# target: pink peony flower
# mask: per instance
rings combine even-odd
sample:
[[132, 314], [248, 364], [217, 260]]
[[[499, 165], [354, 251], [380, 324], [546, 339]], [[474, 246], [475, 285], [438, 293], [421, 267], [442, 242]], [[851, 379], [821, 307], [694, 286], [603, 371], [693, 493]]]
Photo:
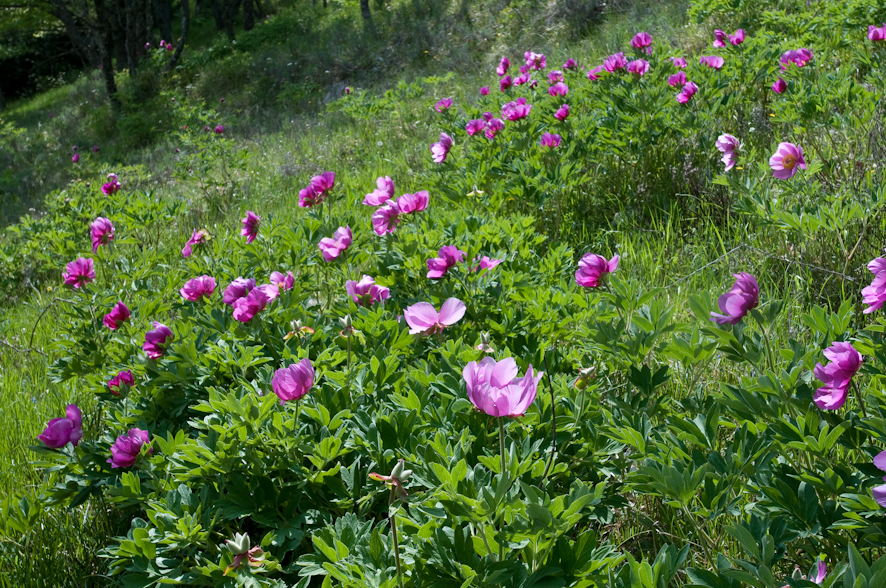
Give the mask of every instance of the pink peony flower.
[[235, 301], [246, 296], [255, 288], [256, 284], [254, 279], [245, 279], [241, 277], [238, 277], [229, 284], [225, 289], [223, 293], [223, 302], [228, 305], [233, 305]]
[[437, 112], [441, 113], [446, 110], [447, 110], [452, 106], [453, 102], [452, 98], [444, 98], [435, 103], [435, 108]]
[[736, 279], [731, 289], [718, 299], [718, 305], [723, 314], [719, 314], [712, 312], [710, 320], [722, 325], [729, 324], [735, 325], [742, 320], [750, 310], [756, 307], [759, 301], [759, 286], [754, 276], [748, 273], [741, 272], [733, 275]]
[[134, 386], [134, 378], [132, 372], [128, 370], [121, 371], [106, 383], [111, 393], [116, 396], [120, 396], [121, 392], [125, 392], [129, 390], [130, 387]]
[[586, 288], [594, 288], [598, 287], [607, 274], [614, 272], [617, 269], [620, 258], [617, 254], [607, 261], [605, 257], [596, 254], [588, 253], [583, 256], [579, 263], [579, 268], [575, 274], [576, 283], [580, 286]]
[[724, 171], [728, 171], [735, 166], [737, 159], [736, 151], [739, 149], [740, 145], [739, 140], [733, 136], [728, 134], [724, 134], [719, 136], [715, 144], [716, 148], [724, 154], [722, 160], [725, 165]]
[[130, 467], [134, 465], [137, 458], [141, 453], [143, 445], [147, 447], [146, 453], [152, 453], [152, 448], [150, 442], [150, 434], [146, 431], [136, 428], [132, 428], [124, 435], [120, 435], [111, 447], [112, 457], [106, 461], [112, 464], [112, 468], [121, 468]]
[[862, 357], [849, 342], [836, 342], [822, 352], [830, 362], [826, 366], [818, 363], [813, 372], [816, 378], [825, 384], [817, 390], [814, 396], [814, 402], [821, 410], [837, 410], [844, 405], [848, 396], [852, 378], [861, 367]]
[[504, 92], [508, 89], [513, 85], [513, 80], [510, 75], [505, 75], [500, 81], [500, 91]]
[[195, 230], [183, 249], [182, 252], [183, 257], [187, 258], [192, 254], [194, 245], [201, 245], [208, 240], [209, 233], [204, 229], [199, 230]]
[[813, 59], [813, 51], [807, 48], [803, 48], [796, 50], [789, 50], [782, 54], [779, 61], [782, 70], [786, 70], [789, 65], [793, 64], [799, 67], [804, 67], [807, 63]]
[[649, 69], [649, 64], [646, 60], [638, 59], [630, 62], [627, 66], [627, 71], [640, 77], [647, 73]]
[[527, 72], [522, 74], [513, 80], [513, 85], [518, 86], [528, 83], [532, 82], [531, 74]]
[[[886, 508], [886, 484], [873, 488], [873, 497], [880, 506]], [[882, 471], [886, 471], [886, 451], [881, 452], [874, 458], [873, 462], [876, 467]], [[883, 480], [886, 480], [885, 476]]]
[[676, 98], [679, 103], [684, 104], [689, 102], [692, 97], [698, 90], [698, 86], [694, 83], [690, 81], [685, 84], [680, 92], [678, 93]]
[[506, 104], [502, 107], [502, 117], [508, 120], [513, 121], [519, 120], [525, 118], [531, 112], [532, 106], [525, 103], [525, 98], [521, 98], [517, 101], [513, 101]]
[[596, 81], [600, 78], [600, 74], [604, 71], [602, 64], [601, 66], [597, 66], [589, 71], [587, 75], [587, 78], [592, 81]]
[[153, 325], [153, 329], [148, 331], [145, 336], [145, 340], [143, 344], [143, 349], [146, 353], [147, 357], [151, 359], [157, 359], [163, 356], [167, 343], [174, 339], [173, 333], [168, 327], [154, 320]]
[[490, 87], [488, 86], [484, 86], [480, 88], [480, 93], [482, 96], [486, 96], [490, 94]]
[[723, 30], [717, 29], [714, 31], [715, 39], [712, 45], [716, 48], [726, 48], [725, 40], [727, 35]]
[[578, 69], [578, 65], [575, 59], [572, 58], [568, 58], [562, 67], [565, 70]]
[[395, 201], [389, 199], [384, 206], [378, 208], [373, 214], [371, 220], [374, 230], [378, 235], [391, 234], [395, 231], [397, 225], [400, 221], [399, 217], [400, 211]]
[[491, 269], [495, 267], [504, 261], [500, 259], [494, 259], [484, 256], [481, 259], [478, 255], [474, 260], [475, 265], [479, 260], [479, 264], [473, 266], [471, 269], [472, 272], [482, 272]]
[[794, 176], [798, 168], [806, 169], [806, 165], [802, 149], [794, 144], [782, 141], [769, 161], [770, 166], [773, 171], [773, 177], [780, 179], [788, 179]]
[[432, 144], [431, 149], [434, 163], [444, 163], [453, 144], [453, 140], [448, 134], [441, 132], [440, 135], [440, 141]]
[[700, 64], [715, 69], [719, 70], [724, 64], [724, 59], [719, 56], [713, 55], [711, 56], [704, 56], [700, 58]]
[[558, 96], [564, 96], [568, 94], [569, 90], [568, 86], [562, 82], [558, 82], [549, 87], [548, 92], [551, 96], [557, 97]]
[[432, 279], [437, 279], [443, 277], [449, 269], [455, 266], [462, 261], [466, 253], [460, 250], [456, 246], [451, 245], [440, 248], [438, 252], [439, 257], [428, 259], [427, 264], [428, 269], [427, 278]]
[[651, 54], [652, 51], [651, 48], [652, 39], [650, 34], [646, 32], [640, 32], [635, 35], [632, 39], [630, 43], [633, 48], [639, 50], [645, 50], [646, 54]]
[[486, 122], [481, 119], [472, 119], [466, 124], [465, 129], [469, 136], [472, 136], [483, 131], [486, 126]]
[[224, 129], [223, 125], [219, 125], [215, 127], [213, 131], [216, 134], [223, 134], [224, 130]]
[[561, 136], [558, 134], [552, 134], [548, 132], [545, 132], [542, 137], [540, 141], [540, 145], [550, 149], [555, 148], [559, 146], [561, 142]]
[[70, 443], [76, 447], [83, 435], [82, 428], [82, 415], [80, 409], [74, 404], [69, 404], [66, 408], [66, 417], [57, 418], [50, 420], [42, 433], [36, 438], [43, 442], [46, 447], [52, 449], [58, 449]]
[[315, 372], [311, 362], [307, 357], [296, 363], [292, 364], [287, 367], [276, 370], [272, 379], [272, 386], [274, 393], [280, 398], [280, 404], [293, 400], [297, 401], [303, 397], [309, 392], [315, 381]]
[[[107, 177], [108, 181], [101, 188], [102, 192], [106, 195], [111, 195], [117, 192], [122, 186], [118, 180], [118, 176], [113, 173], [109, 173]], [[94, 152], [97, 152], [97, 146], [93, 148]]]
[[[253, 289], [244, 297], [238, 299], [233, 302], [233, 318], [238, 321], [244, 323], [248, 322], [257, 314], [263, 310], [271, 300], [266, 291], [263, 287], [258, 287]], [[270, 286], [278, 295], [279, 289], [274, 286]]]
[[688, 66], [686, 59], [681, 57], [670, 57], [668, 58], [676, 68], [682, 69]]
[[104, 316], [103, 323], [106, 327], [112, 330], [116, 330], [118, 328], [130, 318], [131, 313], [127, 306], [122, 301], [118, 301], [114, 306], [111, 311]]
[[94, 145], [92, 149], [93, 153], [98, 153], [99, 151], [99, 147], [98, 145]]
[[552, 70], [548, 75], [549, 83], [554, 84], [558, 82], [563, 82], [564, 78], [563, 72], [559, 70]]
[[208, 299], [212, 296], [216, 286], [216, 280], [212, 277], [205, 275], [190, 280], [186, 282], [180, 291], [181, 296], [186, 300], [194, 302], [199, 300], [204, 297]]
[[93, 253], [97, 252], [99, 246], [107, 244], [114, 239], [114, 227], [109, 219], [102, 217], [97, 217], [91, 224], [91, 236], [93, 248]]
[[324, 238], [320, 240], [318, 246], [325, 261], [330, 262], [337, 258], [342, 253], [348, 249], [352, 241], [352, 231], [347, 225], [346, 227], [339, 227], [335, 232], [333, 238]]
[[241, 236], [246, 237], [246, 243], [248, 244], [252, 243], [256, 239], [261, 219], [253, 211], [247, 211], [246, 216], [242, 220], [243, 227], [241, 230]]
[[409, 333], [414, 334], [420, 333], [429, 335], [443, 331], [445, 327], [453, 325], [465, 315], [466, 307], [463, 302], [455, 298], [449, 298], [443, 304], [439, 312], [430, 303], [420, 302], [407, 307], [403, 314], [405, 321], [410, 328]]
[[886, 40], [886, 24], [885, 22], [882, 27], [876, 27], [873, 25], [869, 25], [868, 36], [868, 40], [875, 42], [881, 42]]
[[414, 194], [403, 194], [397, 199], [396, 204], [401, 214], [412, 214], [418, 212], [424, 211], [427, 207], [429, 203], [429, 195], [426, 190], [417, 192]]
[[80, 159], [80, 155], [79, 153], [75, 153], [72, 157], [72, 163], [76, 164], [77, 163], [78, 163]]
[[275, 286], [280, 290], [290, 290], [294, 288], [294, 277], [291, 271], [287, 271], [286, 275], [277, 271], [273, 271], [270, 276], [270, 281], [271, 285]]
[[504, 129], [504, 123], [501, 119], [497, 118], [493, 118], [488, 121], [486, 126], [485, 135], [489, 140], [493, 140], [498, 132]]
[[745, 31], [742, 29], [737, 29], [734, 35], [732, 34], [729, 35], [729, 40], [732, 45], [735, 46], [739, 45], [743, 43], [745, 39]]
[[784, 93], [787, 89], [787, 85], [785, 81], [780, 77], [777, 81], [772, 84], [771, 89], [776, 93]]
[[534, 70], [540, 70], [546, 68], [546, 58], [544, 54], [538, 54], [534, 52], [528, 51], [524, 53], [525, 62], [528, 67]]
[[675, 74], [669, 76], [667, 81], [670, 86], [675, 87], [679, 86], [681, 87], [687, 83], [687, 77], [683, 71], [680, 71]]
[[372, 193], [366, 194], [362, 204], [374, 206], [381, 206], [388, 200], [394, 198], [395, 188], [394, 183], [389, 176], [385, 176], [377, 178], [377, 188]]
[[530, 66], [528, 65], [523, 65], [519, 67], [519, 72], [522, 74], [526, 74], [530, 72]]
[[93, 259], [81, 257], [68, 263], [66, 267], [66, 271], [62, 274], [64, 285], [68, 285], [74, 288], [80, 288], [95, 280], [96, 275], [94, 269]]
[[371, 306], [377, 302], [382, 302], [386, 299], [390, 298], [390, 293], [389, 288], [377, 285], [372, 277], [364, 275], [362, 279], [358, 282], [351, 280], [346, 281], [345, 286], [347, 294], [352, 297], [356, 304], [367, 307]]
[[604, 61], [602, 67], [606, 71], [612, 73], [619, 69], [625, 69], [628, 63], [622, 52], [620, 52], [607, 57]]
[[316, 200], [315, 204], [319, 203], [325, 200], [335, 185], [335, 172], [326, 171], [316, 176], [312, 177], [309, 184], [310, 188], [313, 193]]
[[870, 306], [863, 311], [864, 314], [868, 314], [880, 309], [886, 301], [886, 259], [879, 257], [870, 262], [867, 266], [869, 270], [873, 273], [875, 277], [871, 285], [862, 289], [863, 302]]
[[509, 357], [497, 362], [491, 357], [486, 357], [479, 363], [472, 361], [465, 366], [463, 373], [469, 398], [477, 410], [494, 417], [522, 417], [535, 400], [539, 382], [544, 372], [534, 375], [532, 366], [530, 364], [523, 379], [518, 377], [518, 368], [514, 359]]
[[564, 104], [555, 112], [554, 117], [559, 120], [562, 121], [566, 120], [569, 116], [570, 110], [568, 105]]
[[510, 60], [506, 57], [502, 57], [498, 66], [496, 70], [497, 75], [501, 77], [505, 76], [510, 66]]

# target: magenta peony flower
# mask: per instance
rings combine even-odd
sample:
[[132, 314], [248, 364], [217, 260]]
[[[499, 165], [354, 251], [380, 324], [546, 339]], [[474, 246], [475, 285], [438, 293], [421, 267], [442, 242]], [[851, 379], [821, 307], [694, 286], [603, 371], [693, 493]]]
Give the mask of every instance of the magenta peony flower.
[[306, 395], [310, 390], [314, 383], [315, 377], [315, 372], [311, 362], [307, 357], [296, 363], [292, 364], [287, 367], [276, 370], [272, 379], [272, 386], [274, 393], [280, 398], [280, 404], [293, 400], [297, 401]]
[[[122, 186], [118, 179], [117, 175], [113, 173], [109, 173], [107, 177], [108, 181], [101, 188], [102, 192], [106, 195], [111, 195], [117, 192]], [[97, 152], [97, 146], [93, 148], [94, 152]]]
[[504, 92], [508, 89], [513, 85], [513, 80], [510, 75], [505, 75], [500, 81], [500, 91]]
[[335, 185], [335, 172], [326, 171], [316, 176], [312, 177], [309, 184], [316, 200], [315, 204], [324, 201]]
[[813, 51], [807, 48], [802, 48], [797, 50], [789, 50], [782, 54], [779, 60], [780, 64], [782, 70], [786, 70], [789, 65], [793, 64], [799, 67], [804, 67], [807, 63], [813, 59]]
[[681, 57], [670, 57], [668, 58], [676, 68], [682, 69], [688, 66], [686, 59]]
[[440, 135], [440, 141], [432, 144], [431, 149], [434, 163], [444, 163], [453, 144], [453, 140], [448, 134], [441, 132]]
[[513, 85], [518, 86], [528, 83], [532, 80], [531, 75], [529, 72], [521, 74], [521, 75], [513, 79]]
[[522, 417], [535, 400], [539, 382], [544, 372], [534, 375], [532, 366], [530, 364], [523, 379], [518, 377], [518, 368], [514, 359], [510, 357], [497, 362], [491, 357], [486, 357], [479, 363], [472, 361], [465, 366], [463, 373], [469, 398], [477, 410], [494, 417]]
[[501, 77], [505, 76], [510, 66], [510, 60], [506, 57], [502, 57], [498, 66], [496, 70], [497, 75]]
[[798, 168], [806, 169], [805, 159], [801, 148], [794, 144], [782, 141], [779, 145], [775, 153], [769, 160], [770, 167], [772, 168], [774, 177], [781, 179], [788, 179], [794, 176]]
[[395, 231], [397, 225], [400, 221], [399, 217], [400, 211], [395, 201], [389, 199], [384, 206], [378, 208], [373, 214], [371, 219], [374, 230], [378, 235], [390, 234]]
[[472, 119], [466, 124], [465, 129], [469, 136], [472, 136], [483, 131], [486, 126], [486, 122], [481, 119]]
[[587, 77], [589, 80], [594, 81], [598, 80], [602, 71], [604, 71], [602, 66], [597, 66], [588, 72]]
[[424, 211], [427, 207], [429, 203], [429, 195], [426, 190], [417, 192], [414, 194], [403, 194], [397, 199], [396, 204], [401, 214], [412, 214], [418, 212]]
[[735, 152], [739, 149], [740, 145], [739, 140], [733, 136], [728, 134], [724, 134], [719, 136], [715, 144], [716, 148], [724, 154], [722, 161], [725, 165], [724, 171], [728, 171], [734, 167], [737, 160], [737, 156]]
[[309, 185], [299, 191], [299, 207], [306, 208], [311, 207], [322, 202], [323, 201], [317, 198], [318, 195], [314, 192], [310, 185]]
[[881, 309], [886, 299], [886, 259], [879, 257], [870, 262], [867, 266], [869, 270], [873, 273], [875, 277], [871, 285], [862, 289], [863, 303], [870, 306], [863, 311], [865, 315]]
[[225, 289], [223, 293], [223, 302], [228, 305], [233, 305], [235, 301], [246, 296], [255, 288], [256, 284], [254, 279], [245, 279], [241, 277], [238, 277], [229, 284]]
[[519, 120], [525, 118], [530, 113], [532, 106], [525, 103], [525, 98], [521, 98], [516, 101], [509, 102], [502, 107], [502, 117], [508, 120], [513, 121]]
[[689, 102], [692, 97], [698, 90], [698, 86], [694, 83], [690, 81], [685, 84], [680, 92], [678, 93], [676, 98], [679, 103], [684, 104]]
[[748, 273], [741, 272], [733, 275], [736, 279], [731, 289], [718, 299], [718, 305], [723, 314], [719, 314], [712, 312], [710, 320], [722, 325], [729, 324], [735, 325], [742, 320], [750, 310], [756, 307], [759, 301], [759, 287], [754, 276]]
[[490, 94], [490, 87], [488, 86], [484, 86], [480, 88], [480, 93], [482, 96], [486, 96]]
[[725, 40], [727, 35], [723, 30], [717, 29], [714, 31], [715, 39], [713, 43], [712, 42], [713, 47], [718, 48], [726, 48]]
[[715, 69], [719, 70], [724, 64], [724, 59], [719, 56], [713, 55], [711, 56], [704, 56], [700, 58], [700, 64]]
[[498, 132], [504, 129], [504, 123], [501, 119], [497, 118], [493, 118], [488, 121], [486, 126], [485, 135], [489, 140], [493, 140]]
[[579, 268], [575, 274], [575, 281], [579, 286], [587, 288], [594, 288], [598, 287], [607, 274], [614, 272], [617, 269], [620, 258], [617, 254], [607, 261], [605, 257], [596, 254], [588, 253], [583, 256], [579, 263]]
[[80, 155], [79, 153], [75, 153], [72, 157], [72, 163], [76, 164], [77, 163], [78, 163], [80, 159]]
[[128, 308], [122, 301], [118, 301], [109, 313], [104, 316], [103, 323], [106, 327], [112, 330], [115, 330], [128, 320], [131, 316], [131, 312]]
[[500, 259], [494, 259], [484, 256], [481, 259], [478, 255], [474, 260], [475, 265], [478, 261], [480, 263], [471, 268], [471, 272], [482, 272], [491, 269], [495, 267], [504, 261]]
[[780, 94], [787, 90], [787, 85], [785, 81], [780, 77], [777, 81], [772, 84], [771, 89], [775, 92]]
[[93, 247], [93, 253], [96, 253], [100, 245], [106, 245], [114, 239], [114, 227], [109, 219], [102, 217], [97, 217], [91, 224], [91, 236]]
[[627, 66], [627, 71], [640, 77], [647, 73], [649, 69], [649, 64], [647, 61], [640, 59], [629, 62]]
[[112, 457], [106, 461], [112, 464], [112, 468], [121, 468], [130, 467], [134, 465], [137, 458], [141, 453], [143, 445], [147, 447], [146, 453], [152, 453], [152, 448], [150, 442], [150, 434], [146, 431], [136, 428], [132, 428], [124, 435], [120, 435], [111, 447]]
[[578, 65], [575, 59], [572, 58], [568, 58], [562, 67], [565, 70], [578, 69]]
[[[886, 509], [886, 484], [873, 488], [873, 496], [878, 504]], [[873, 460], [874, 465], [883, 471], [886, 471], [886, 451], [882, 451]], [[886, 480], [885, 476], [883, 480]]]
[[544, 54], [538, 54], [534, 52], [528, 51], [524, 53], [525, 62], [528, 67], [534, 70], [540, 70], [546, 68], [546, 58]]
[[552, 134], [548, 132], [545, 132], [540, 140], [540, 144], [542, 147], [546, 147], [550, 149], [555, 148], [559, 146], [561, 142], [561, 136], [558, 134]]
[[439, 312], [430, 303], [420, 302], [407, 307], [403, 314], [405, 321], [410, 328], [409, 333], [414, 334], [420, 333], [428, 335], [441, 332], [448, 326], [455, 324], [465, 315], [466, 307], [463, 302], [455, 298], [449, 298], [443, 304]]
[[76, 447], [83, 435], [82, 428], [82, 415], [80, 409], [74, 404], [69, 404], [66, 408], [66, 417], [56, 418], [49, 421], [44, 431], [36, 437], [48, 448], [53, 449], [58, 449], [65, 446], [69, 442]]
[[446, 110], [447, 110], [452, 106], [453, 102], [452, 98], [444, 98], [435, 103], [435, 108], [437, 112], [441, 113]]
[[66, 271], [62, 274], [64, 285], [68, 285], [74, 288], [80, 288], [95, 280], [96, 275], [94, 269], [93, 259], [81, 257], [68, 263], [66, 267]]
[[246, 237], [246, 243], [249, 244], [255, 241], [258, 234], [258, 231], [261, 220], [253, 211], [247, 211], [246, 216], [242, 220], [243, 227], [241, 230], [241, 236]]
[[670, 86], [675, 87], [679, 86], [681, 87], [687, 83], [687, 77], [683, 71], [680, 71], [675, 74], [669, 76], [667, 81]]
[[449, 269], [455, 266], [464, 259], [466, 252], [459, 250], [456, 246], [451, 245], [440, 248], [438, 252], [439, 257], [428, 259], [427, 264], [428, 269], [427, 278], [432, 279], [437, 279], [443, 277]]
[[635, 35], [632, 39], [630, 43], [633, 48], [639, 50], [645, 50], [646, 54], [651, 54], [652, 51], [651, 48], [652, 39], [650, 34], [646, 32], [640, 32]]
[[849, 342], [835, 342], [822, 352], [830, 362], [826, 366], [818, 363], [814, 369], [813, 375], [825, 385], [817, 389], [814, 397], [814, 402], [821, 410], [836, 410], [842, 408], [847, 399], [852, 378], [861, 367], [862, 357]]
[[625, 69], [628, 63], [623, 53], [619, 52], [608, 57], [604, 61], [602, 67], [605, 71], [612, 73], [619, 69]]
[[190, 256], [193, 251], [192, 247], [195, 245], [201, 245], [208, 240], [209, 234], [205, 229], [193, 231], [192, 237], [187, 242], [185, 246], [182, 250], [182, 255], [186, 258]]
[[216, 280], [212, 277], [205, 275], [190, 280], [181, 288], [180, 293], [184, 299], [192, 302], [200, 300], [202, 298], [210, 298], [214, 291], [216, 286]]
[[159, 322], [153, 321], [153, 329], [148, 331], [145, 336], [145, 340], [143, 344], [143, 349], [146, 353], [147, 357], [151, 359], [157, 359], [163, 356], [167, 343], [174, 339], [172, 331], [166, 326]]
[[217, 134], [223, 134], [224, 130], [224, 129], [223, 125], [217, 125], [213, 130], [214, 133]]
[[568, 94], [569, 90], [568, 86], [562, 82], [558, 82], [549, 87], [548, 92], [551, 96], [557, 97], [558, 96], [564, 96]]
[[563, 82], [564, 78], [563, 72], [559, 70], [552, 70], [548, 75], [549, 83], [554, 84], [558, 82]]
[[873, 25], [869, 25], [868, 36], [868, 40], [875, 42], [881, 42], [886, 40], [886, 24], [885, 22], [882, 27], [876, 27]]
[[366, 194], [362, 204], [374, 206], [381, 206], [388, 200], [394, 198], [395, 188], [394, 183], [389, 176], [385, 176], [377, 178], [377, 188], [372, 193]]
[[[233, 318], [238, 321], [244, 323], [248, 322], [257, 314], [263, 310], [272, 299], [263, 287], [258, 287], [253, 289], [244, 297], [238, 299], [233, 302]], [[279, 293], [279, 289], [271, 284], [270, 288]]]
[[116, 396], [120, 396], [121, 392], [125, 392], [129, 390], [130, 387], [134, 386], [134, 378], [132, 372], [128, 370], [121, 371], [106, 383], [111, 393]]
[[522, 74], [526, 74], [530, 72], [530, 66], [528, 65], [523, 65], [519, 67], [519, 72]]
[[390, 293], [389, 288], [377, 285], [372, 277], [364, 275], [362, 279], [358, 282], [351, 280], [346, 281], [345, 285], [346, 291], [352, 298], [356, 304], [367, 307], [371, 306], [377, 302], [382, 302], [386, 299], [390, 298]]
[[270, 276], [270, 281], [271, 285], [275, 286], [280, 290], [290, 290], [294, 288], [294, 277], [291, 271], [287, 271], [286, 275], [277, 271], [273, 271]]
[[99, 147], [98, 145], [94, 145], [92, 149], [93, 153], [98, 153], [99, 151]]
[[562, 121], [566, 120], [569, 116], [570, 110], [568, 105], [564, 104], [555, 112], [554, 117], [559, 120]]
[[335, 232], [332, 238], [324, 238], [320, 240], [318, 246], [325, 261], [330, 262], [337, 258], [342, 253], [347, 250], [352, 242], [352, 233], [350, 227], [339, 227]]
[[737, 29], [734, 35], [732, 34], [729, 35], [729, 40], [732, 45], [735, 46], [739, 45], [743, 43], [745, 39], [745, 31], [742, 29]]

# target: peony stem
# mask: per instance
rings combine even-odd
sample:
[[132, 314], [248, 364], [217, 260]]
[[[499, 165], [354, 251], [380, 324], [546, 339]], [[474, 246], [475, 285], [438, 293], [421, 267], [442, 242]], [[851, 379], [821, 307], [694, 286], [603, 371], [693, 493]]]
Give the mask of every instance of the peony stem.
[[863, 394], [860, 388], [853, 379], [852, 384], [856, 391], [859, 403], [863, 415], [866, 419], [868, 416], [866, 410], [865, 404], [863, 398]]
[[353, 400], [351, 388], [351, 338], [354, 333], [348, 333], [347, 342], [347, 383], [349, 398], [350, 403], [353, 404]]
[[[507, 464], [505, 454], [505, 449], [503, 417], [498, 417], [499, 424], [500, 440], [501, 472], [503, 480], [506, 475]], [[499, 541], [499, 562], [503, 561], [504, 555], [504, 549], [503, 542]]]
[[390, 507], [395, 499], [395, 493], [398, 486], [392, 486], [391, 491], [391, 495], [389, 501], [389, 519], [391, 526], [395, 560], [399, 586], [403, 588], [403, 583], [399, 549], [399, 545], [396, 522], [396, 513], [391, 514]]

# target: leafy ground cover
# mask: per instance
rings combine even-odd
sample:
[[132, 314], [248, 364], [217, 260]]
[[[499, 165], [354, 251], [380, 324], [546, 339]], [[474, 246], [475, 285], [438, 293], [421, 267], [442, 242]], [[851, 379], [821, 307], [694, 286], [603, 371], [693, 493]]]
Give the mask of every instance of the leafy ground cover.
[[[595, 43], [520, 48], [484, 60], [481, 75], [424, 76], [380, 92], [355, 86], [303, 126], [266, 134], [238, 132], [239, 119], [200, 103], [175, 84], [159, 92], [165, 106], [164, 160], [114, 168], [81, 147], [80, 178], [45, 197], [38, 216], [22, 219], [7, 237], [3, 272], [17, 289], [4, 328], [3, 389], [14, 401], [2, 419], [21, 433], [4, 439], [4, 486], [12, 491], [2, 504], [4, 580], [13, 585], [72, 585], [377, 586], [874, 587], [883, 586], [883, 392], [883, 160], [884, 10], [872, 1], [842, 3], [693, 2], [683, 27], [624, 18], [601, 30]], [[35, 131], [10, 125], [6, 132], [24, 138]]]

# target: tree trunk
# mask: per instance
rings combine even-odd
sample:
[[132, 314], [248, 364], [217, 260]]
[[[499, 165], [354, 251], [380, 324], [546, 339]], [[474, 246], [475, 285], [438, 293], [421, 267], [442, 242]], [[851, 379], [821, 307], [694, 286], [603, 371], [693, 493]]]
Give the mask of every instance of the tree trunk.
[[117, 88], [114, 76], [113, 65], [111, 54], [111, 22], [105, 0], [94, 0], [98, 24], [97, 39], [100, 55], [102, 72], [109, 100], [114, 110], [119, 110], [121, 105], [117, 93]]
[[139, 41], [139, 51], [144, 50], [145, 43], [149, 43], [153, 46], [154, 39], [153, 34], [154, 23], [153, 2], [152, 0], [140, 0], [142, 4], [141, 10], [143, 15], [142, 17], [143, 29], [142, 36]]
[[[96, 43], [85, 34], [78, 25], [76, 16], [64, 0], [51, 0], [48, 11], [54, 16], [60, 20], [64, 26], [65, 30], [73, 45], [85, 60], [93, 67], [97, 66], [100, 62], [99, 51]], [[84, 12], [88, 13], [88, 6]]]
[[256, 10], [258, 11], [259, 16], [259, 20], [265, 19], [263, 15], [267, 14], [261, 2], [261, 0], [254, 0]]
[[364, 30], [370, 33], [374, 32], [374, 24], [371, 13], [369, 2], [369, 0], [360, 0], [360, 4], [361, 14], [363, 22]]
[[243, 16], [244, 30], [249, 31], [253, 29], [255, 24], [254, 11], [254, 5], [253, 0], [244, 0], [243, 7]]
[[226, 33], [231, 41], [235, 39], [235, 32], [233, 26], [234, 16], [237, 9], [237, 0], [221, 0], [222, 4], [223, 15]]
[[171, 23], [172, 17], [172, 7], [171, 0], [153, 0], [153, 4], [156, 18], [162, 39], [171, 41], [173, 35]]
[[125, 25], [124, 32], [124, 43], [129, 73], [129, 77], [135, 77], [137, 68], [136, 44], [138, 39], [136, 5], [137, 0], [125, 0], [125, 6], [124, 21]]
[[217, 27], [217, 31], [221, 32], [224, 28], [223, 8], [223, 4], [224, 0], [211, 0], [211, 11]]
[[181, 28], [181, 36], [175, 49], [172, 58], [166, 67], [166, 71], [172, 70], [178, 62], [187, 40], [191, 15], [190, 14], [190, 0], [181, 0], [182, 15]]
[[2, 92], [2, 89], [0, 89], [0, 111], [4, 110], [6, 106], [5, 99]]

